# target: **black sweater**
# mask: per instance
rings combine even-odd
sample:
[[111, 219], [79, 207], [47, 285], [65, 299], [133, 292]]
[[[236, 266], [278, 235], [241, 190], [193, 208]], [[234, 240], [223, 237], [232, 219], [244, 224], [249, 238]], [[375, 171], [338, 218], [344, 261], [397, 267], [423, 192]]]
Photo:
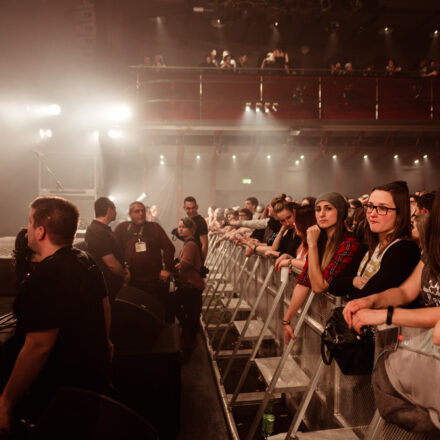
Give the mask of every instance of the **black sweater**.
[[386, 250], [382, 258], [380, 267], [374, 276], [371, 277], [362, 289], [358, 289], [353, 286], [353, 280], [356, 275], [363, 258], [368, 249], [364, 244], [342, 273], [331, 282], [328, 290], [332, 295], [339, 296], [347, 296], [349, 300], [364, 297], [372, 294], [381, 292], [387, 289], [400, 286], [410, 275], [420, 259], [420, 250], [416, 243], [407, 239], [403, 239], [394, 244]]

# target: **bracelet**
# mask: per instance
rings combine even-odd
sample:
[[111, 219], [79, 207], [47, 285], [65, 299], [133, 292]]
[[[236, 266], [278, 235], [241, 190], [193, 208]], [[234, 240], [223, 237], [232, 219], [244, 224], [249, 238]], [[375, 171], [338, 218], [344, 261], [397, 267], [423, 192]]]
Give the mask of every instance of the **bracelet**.
[[259, 245], [254, 245], [254, 252], [255, 252], [258, 246]]
[[291, 264], [292, 259], [289, 259], [288, 267], [291, 271], [293, 269], [292, 262]]
[[291, 322], [286, 320], [282, 320], [282, 324], [285, 325], [290, 325], [291, 323]]
[[387, 314], [386, 323], [387, 325], [391, 325], [392, 323], [392, 318], [394, 310], [394, 307], [392, 306], [388, 306], [387, 310]]

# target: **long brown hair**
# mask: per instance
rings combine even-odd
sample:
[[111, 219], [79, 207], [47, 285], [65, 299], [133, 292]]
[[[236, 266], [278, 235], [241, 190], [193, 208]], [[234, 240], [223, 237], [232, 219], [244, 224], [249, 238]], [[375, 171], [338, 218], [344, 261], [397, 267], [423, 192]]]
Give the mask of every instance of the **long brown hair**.
[[440, 276], [440, 190], [436, 190], [435, 196], [428, 222], [426, 233], [426, 245], [429, 269], [432, 276], [439, 278]]
[[[411, 238], [410, 206], [409, 199], [409, 191], [406, 182], [402, 181], [396, 181], [373, 188], [371, 193], [377, 190], [381, 191], [385, 191], [390, 193], [396, 206], [396, 220], [394, 229], [386, 238], [388, 244], [399, 238]], [[378, 234], [372, 232], [370, 228], [368, 227], [365, 232], [365, 241], [368, 246], [370, 256], [371, 255], [379, 242]], [[385, 248], [380, 251], [383, 252]]]
[[337, 217], [337, 221], [335, 227], [335, 231], [329, 241], [325, 230], [322, 230], [320, 235], [318, 239], [318, 253], [321, 264], [321, 269], [325, 269], [328, 265], [336, 252], [339, 246], [342, 241], [344, 236], [347, 231], [345, 224], [345, 213], [337, 210], [338, 214]]
[[295, 220], [295, 227], [298, 234], [301, 237], [302, 243], [305, 249], [308, 249], [307, 236], [307, 228], [315, 224], [316, 224], [316, 218], [315, 213], [314, 206], [308, 205], [304, 205], [299, 207], [296, 211]]

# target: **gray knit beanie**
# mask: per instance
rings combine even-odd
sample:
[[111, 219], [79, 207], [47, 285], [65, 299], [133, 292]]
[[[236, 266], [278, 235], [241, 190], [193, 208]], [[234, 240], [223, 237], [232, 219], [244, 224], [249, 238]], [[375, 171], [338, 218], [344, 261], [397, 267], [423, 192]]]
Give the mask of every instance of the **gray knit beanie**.
[[336, 208], [338, 212], [342, 214], [342, 218], [345, 219], [347, 216], [348, 209], [348, 205], [343, 196], [338, 193], [334, 192], [327, 192], [319, 195], [315, 203], [316, 206], [320, 201], [326, 201], [330, 203]]

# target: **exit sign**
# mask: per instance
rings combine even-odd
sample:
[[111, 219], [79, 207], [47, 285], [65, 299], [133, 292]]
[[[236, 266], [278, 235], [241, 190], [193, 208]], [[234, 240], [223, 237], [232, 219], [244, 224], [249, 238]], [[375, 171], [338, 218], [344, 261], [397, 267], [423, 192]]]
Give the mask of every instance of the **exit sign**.
[[251, 184], [252, 182], [253, 181], [249, 178], [243, 178], [242, 181], [243, 184]]

